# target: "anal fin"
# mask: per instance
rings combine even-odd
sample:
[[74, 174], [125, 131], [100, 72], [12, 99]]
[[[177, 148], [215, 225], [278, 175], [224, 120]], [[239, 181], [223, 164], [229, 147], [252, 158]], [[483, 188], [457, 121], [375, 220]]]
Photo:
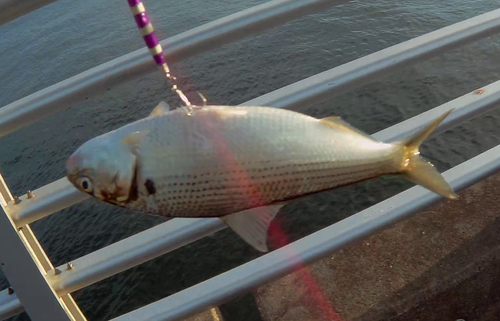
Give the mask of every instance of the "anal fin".
[[286, 203], [279, 203], [271, 205], [249, 209], [221, 217], [224, 222], [245, 241], [259, 251], [264, 252], [268, 252], [267, 243], [267, 239], [268, 227], [278, 212]]

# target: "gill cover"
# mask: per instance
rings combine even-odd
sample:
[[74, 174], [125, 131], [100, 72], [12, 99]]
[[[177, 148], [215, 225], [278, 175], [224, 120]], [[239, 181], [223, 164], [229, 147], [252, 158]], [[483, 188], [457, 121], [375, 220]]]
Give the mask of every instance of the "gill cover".
[[[115, 190], [108, 196], [110, 196], [120, 203], [126, 202], [134, 198], [137, 190], [136, 183], [136, 177], [137, 171], [135, 154], [127, 165], [128, 170], [118, 171], [115, 178]], [[109, 200], [112, 201], [111, 197]]]
[[[133, 199], [137, 197], [137, 160], [136, 152], [142, 139], [150, 132], [146, 131], [141, 132], [137, 131], [127, 136], [120, 141], [126, 148], [132, 157], [129, 159], [131, 163], [125, 165], [132, 170], [126, 170], [124, 167], [123, 171], [118, 171], [117, 175], [116, 184], [117, 187], [121, 187], [123, 190], [119, 189], [120, 193], [119, 197], [116, 197], [116, 200], [120, 202], [125, 202]], [[126, 193], [123, 191], [127, 191]]]
[[124, 144], [120, 141], [115, 141], [111, 135], [106, 134], [88, 141], [78, 148], [69, 158], [66, 164], [67, 176], [68, 180], [79, 190], [95, 197], [100, 200], [115, 203], [124, 202], [129, 199], [134, 189], [136, 174], [136, 157], [128, 144]]

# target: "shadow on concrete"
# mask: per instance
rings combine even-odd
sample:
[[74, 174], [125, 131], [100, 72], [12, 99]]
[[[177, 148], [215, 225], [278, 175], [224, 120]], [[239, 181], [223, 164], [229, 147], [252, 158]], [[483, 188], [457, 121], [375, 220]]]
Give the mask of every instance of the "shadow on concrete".
[[355, 321], [372, 321], [379, 320], [402, 321], [413, 320], [439, 321], [463, 319], [467, 321], [487, 321], [500, 320], [500, 219], [496, 218], [491, 224], [441, 260], [425, 273], [385, 300], [380, 302], [355, 319]]

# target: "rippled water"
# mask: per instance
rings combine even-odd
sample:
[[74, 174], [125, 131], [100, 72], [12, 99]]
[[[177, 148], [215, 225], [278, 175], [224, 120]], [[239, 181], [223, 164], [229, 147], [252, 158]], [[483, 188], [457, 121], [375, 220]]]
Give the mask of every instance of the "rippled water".
[[[378, 0], [374, 1], [356, 1], [300, 19], [176, 64], [173, 68], [187, 90], [203, 92], [212, 103], [237, 104], [330, 68], [419, 35], [497, 8], [497, 0], [441, 0], [400, 1]], [[0, 107], [66, 78], [143, 46], [125, 1], [79, 1], [61, 0], [0, 27]], [[0, 139], [0, 168], [15, 195], [39, 187], [63, 176], [65, 160], [76, 147], [90, 138], [147, 115], [156, 103], [170, 94], [164, 89], [160, 74], [151, 74], [67, 107], [65, 111]], [[499, 37], [491, 37], [398, 72], [378, 81], [312, 106], [304, 106], [296, 110], [318, 117], [341, 115], [352, 124], [371, 133], [436, 106], [498, 79], [500, 74]], [[75, 293], [74, 297], [89, 320], [106, 320], [176, 292], [241, 264], [259, 255], [230, 231], [225, 230]], [[163, 218], [122, 211], [111, 206], [89, 200], [34, 223], [33, 228], [52, 261], [56, 266], [163, 222]], [[292, 240], [298, 239], [390, 196], [412, 185], [397, 179], [375, 180], [304, 198], [287, 206], [277, 221]], [[428, 141], [422, 152], [443, 171], [500, 143], [499, 112], [492, 111]], [[257, 4], [264, 1], [176, 1], [146, 1], [146, 7], [161, 39]], [[259, 320], [251, 305], [251, 296], [224, 306], [223, 311], [228, 320]], [[0, 289], [8, 285], [0, 275]], [[28, 319], [23, 313], [17, 320]]]

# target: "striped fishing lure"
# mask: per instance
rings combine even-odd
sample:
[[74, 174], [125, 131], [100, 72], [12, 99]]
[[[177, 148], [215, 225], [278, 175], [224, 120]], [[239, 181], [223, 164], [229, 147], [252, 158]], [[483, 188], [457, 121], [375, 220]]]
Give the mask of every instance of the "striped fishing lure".
[[163, 54], [163, 49], [156, 36], [153, 25], [150, 21], [143, 3], [139, 0], [128, 0], [129, 7], [133, 15], [140, 33], [148, 48], [155, 62], [162, 70], [171, 89], [175, 92], [188, 108], [190, 112], [192, 105], [184, 93], [178, 87], [176, 83], [176, 77], [172, 75]]

